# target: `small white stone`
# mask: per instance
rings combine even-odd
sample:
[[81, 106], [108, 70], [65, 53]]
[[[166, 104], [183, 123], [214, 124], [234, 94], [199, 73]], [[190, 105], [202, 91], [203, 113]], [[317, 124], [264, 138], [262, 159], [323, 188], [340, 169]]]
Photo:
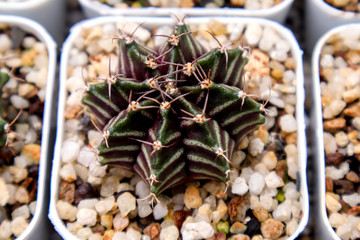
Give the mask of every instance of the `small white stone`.
[[326, 176], [331, 178], [334, 180], [338, 180], [344, 178], [344, 177], [349, 171], [349, 164], [346, 162], [344, 162], [340, 164], [339, 168], [337, 168], [334, 166], [329, 166], [325, 168], [325, 172]]
[[335, 138], [337, 143], [339, 146], [340, 147], [345, 147], [349, 142], [348, 136], [347, 135], [344, 131], [340, 131], [335, 134]]
[[179, 231], [177, 227], [173, 225], [167, 227], [162, 229], [160, 233], [160, 240], [177, 240], [179, 237]]
[[152, 209], [149, 203], [143, 200], [137, 200], [137, 203], [138, 207], [137, 205], [138, 214], [140, 218], [144, 218], [148, 216], [152, 213]]
[[206, 222], [202, 221], [201, 222], [191, 223], [191, 222], [184, 225], [183, 226], [181, 230], [181, 235], [182, 233], [183, 240], [197, 240], [209, 238], [213, 236], [214, 234], [214, 230], [210, 224]]
[[2, 221], [0, 227], [0, 239], [11, 239], [10, 236], [12, 235], [11, 226], [11, 222], [8, 220], [6, 219]]
[[268, 211], [271, 211], [275, 209], [276, 206], [277, 208], [277, 200], [273, 199], [271, 195], [267, 194], [261, 194], [259, 200], [259, 205]]
[[323, 68], [330, 68], [334, 66], [334, 57], [330, 54], [326, 54], [322, 56], [320, 60], [320, 66]]
[[229, 30], [230, 34], [229, 40], [232, 42], [234, 42], [239, 39], [242, 35], [243, 31], [245, 27], [245, 25], [243, 24], [236, 24], [232, 30], [230, 32]]
[[265, 178], [265, 182], [267, 186], [267, 187], [272, 188], [276, 188], [281, 187], [285, 184], [284, 183], [283, 179], [278, 176], [275, 171], [271, 171]]
[[276, 49], [280, 51], [282, 51], [286, 53], [290, 51], [291, 47], [290, 43], [288, 43], [290, 42], [284, 39], [279, 39], [276, 43]]
[[30, 199], [29, 193], [27, 189], [25, 188], [26, 187], [20, 186], [16, 189], [15, 196], [15, 200], [20, 203], [29, 203]]
[[274, 60], [281, 62], [284, 62], [288, 57], [287, 52], [286, 52], [282, 50], [272, 50], [270, 53], [270, 57]]
[[67, 230], [72, 233], [75, 234], [76, 234], [78, 230], [82, 229], [83, 227], [82, 225], [75, 221], [76, 222], [68, 222], [66, 225]]
[[85, 182], [87, 182], [89, 174], [88, 168], [87, 168], [80, 164], [75, 164], [74, 167], [76, 174], [81, 179]]
[[358, 130], [360, 131], [360, 117], [356, 117], [351, 120], [351, 124]]
[[78, 205], [78, 209], [84, 208], [89, 209], [95, 209], [96, 204], [100, 201], [96, 198], [87, 198], [89, 199], [84, 199], [80, 201]]
[[145, 182], [141, 180], [142, 181], [137, 182], [136, 186], [135, 187], [135, 194], [141, 199], [146, 197], [149, 196], [150, 192], [150, 190], [148, 186]]
[[[16, 184], [6, 184], [9, 195], [9, 198], [7, 202], [9, 204], [15, 204], [16, 202], [15, 196], [17, 189], [18, 188]], [[6, 197], [6, 192], [2, 192], [1, 190], [2, 194], [5, 194]]]
[[8, 35], [4, 33], [0, 35], [0, 52], [5, 52], [11, 49], [12, 42]]
[[89, 239], [89, 238], [92, 234], [92, 230], [88, 227], [84, 228], [79, 229], [76, 233], [76, 236], [80, 239]]
[[246, 41], [250, 46], [254, 46], [258, 44], [262, 35], [262, 27], [260, 26], [261, 25], [256, 23], [252, 23], [247, 25], [244, 35], [244, 37]]
[[102, 140], [102, 135], [99, 131], [91, 130], [89, 130], [87, 135], [88, 137], [89, 144], [93, 147], [95, 147], [99, 146]]
[[74, 161], [78, 158], [80, 150], [80, 146], [79, 142], [71, 140], [65, 140], [62, 145], [61, 152], [61, 158], [64, 163], [70, 163]]
[[126, 235], [126, 233], [124, 232], [116, 231], [113, 236], [112, 239], [113, 240], [127, 240]]
[[22, 168], [11, 166], [9, 167], [9, 171], [13, 177], [13, 181], [16, 183], [18, 183], [24, 180], [28, 175], [28, 170], [26, 168]]
[[17, 109], [27, 109], [30, 105], [29, 101], [26, 99], [17, 95], [12, 95], [10, 98], [11, 104]]
[[331, 213], [329, 217], [329, 221], [331, 226], [335, 228], [339, 227], [340, 226], [346, 222], [347, 221], [346, 214], [342, 214], [335, 212], [333, 213]]
[[107, 165], [101, 166], [99, 162], [98, 161], [95, 161], [91, 162], [89, 166], [89, 170], [90, 174], [91, 174], [96, 177], [104, 177], [106, 173], [107, 167]]
[[74, 182], [77, 178], [76, 173], [74, 167], [74, 165], [70, 163], [66, 164], [60, 169], [60, 173], [61, 178], [68, 182]]
[[339, 201], [332, 196], [332, 195], [327, 193], [326, 195], [325, 202], [326, 203], [326, 207], [331, 213], [336, 212], [338, 212], [342, 207]]
[[252, 140], [251, 138], [249, 145], [249, 149], [248, 149], [250, 153], [252, 156], [256, 156], [261, 153], [262, 153], [265, 145], [261, 139], [259, 138], [253, 138]]
[[31, 215], [34, 215], [35, 214], [37, 202], [35, 201], [34, 201], [29, 204], [29, 208]]
[[108, 213], [114, 206], [115, 204], [115, 197], [113, 196], [112, 196], [102, 199], [95, 204], [95, 210], [101, 215]]
[[335, 137], [330, 133], [326, 132], [324, 132], [324, 146], [326, 154], [333, 153], [335, 153], [337, 149], [337, 145]]
[[287, 201], [285, 201], [277, 206], [277, 207], [273, 212], [272, 214], [274, 219], [276, 219], [280, 221], [287, 222], [291, 219], [291, 202], [286, 200]]
[[280, 126], [281, 130], [285, 131], [286, 132], [290, 132], [288, 133], [295, 132], [297, 130], [297, 126], [295, 117], [293, 115], [287, 114], [280, 117]]
[[153, 212], [154, 218], [155, 220], [159, 220], [165, 217], [168, 213], [168, 209], [166, 205], [165, 205], [161, 202], [160, 202], [154, 207]]
[[264, 177], [268, 175], [270, 173], [266, 166], [264, 165], [266, 164], [260, 163], [256, 164], [254, 167], [254, 171], [258, 172], [259, 173]]
[[17, 217], [21, 216], [25, 218], [26, 219], [30, 217], [30, 213], [29, 206], [25, 204], [17, 208], [11, 213], [11, 216], [14, 220]]
[[231, 159], [232, 167], [235, 168], [239, 168], [241, 163], [245, 160], [246, 156], [246, 154], [242, 151], [238, 150], [240, 151], [235, 151], [233, 154], [232, 158]]
[[96, 161], [97, 161], [97, 156], [95, 152], [90, 148], [86, 146], [86, 147], [81, 148], [78, 155], [77, 160], [79, 163], [86, 167], [89, 167], [90, 163]]
[[256, 172], [252, 175], [251, 176], [249, 182], [249, 189], [251, 194], [254, 195], [259, 195], [262, 191], [264, 189], [265, 183], [264, 177], [260, 174]]
[[1, 191], [0, 198], [0, 206], [5, 206], [7, 204], [10, 197], [10, 194], [7, 187], [5, 180], [1, 177], [0, 178], [0, 193]]
[[97, 213], [94, 209], [80, 208], [82, 209], [78, 209], [78, 211], [76, 215], [77, 221], [79, 224], [89, 226], [93, 226], [96, 224], [97, 220]]
[[136, 240], [140, 240], [141, 238], [141, 233], [133, 228], [128, 228], [127, 232], [126, 233], [126, 239]]
[[69, 59], [69, 65], [74, 66], [86, 66], [86, 65], [88, 62], [88, 56], [85, 52], [81, 51], [71, 54], [70, 58]]
[[247, 184], [245, 179], [242, 177], [237, 177], [232, 185], [231, 191], [234, 195], [235, 194], [242, 196], [246, 194], [248, 192], [249, 188]]
[[352, 194], [344, 195], [342, 196], [343, 200], [347, 203], [352, 207], [354, 207], [358, 205], [359, 205], [360, 201], [360, 195], [358, 193], [354, 193]]
[[[173, 28], [170, 27], [165, 25], [166, 26], [162, 26], [156, 29], [156, 35], [165, 35], [170, 36], [173, 32]], [[166, 43], [168, 39], [165, 37], [158, 37], [154, 38], [154, 45], [157, 49], [161, 47]]]
[[285, 198], [285, 199], [294, 201], [298, 199], [300, 197], [300, 193], [297, 191], [297, 187], [295, 183], [294, 182], [290, 182], [286, 184], [283, 189], [284, 190]]
[[28, 225], [28, 224], [27, 220], [23, 217], [19, 216], [12, 220], [11, 225], [11, 230], [14, 235], [14, 236], [18, 237], [24, 232]]
[[293, 235], [296, 231], [297, 230], [299, 225], [297, 220], [293, 218], [294, 219], [290, 219], [292, 220], [286, 224], [286, 234], [289, 236]]
[[136, 199], [131, 193], [127, 192], [125, 192], [118, 197], [117, 202], [118, 207], [121, 213], [122, 218], [123, 217], [127, 216], [129, 212], [136, 209]]
[[74, 221], [76, 218], [77, 211], [78, 211], [76, 207], [67, 202], [62, 200], [58, 200], [56, 204], [56, 208], [59, 215], [61, 219], [66, 220]]
[[243, 168], [241, 172], [240, 177], [242, 177], [247, 181], [245, 182], [249, 183], [250, 178], [253, 174], [254, 172], [252, 168], [250, 167], [245, 167], [247, 168]]
[[[106, 178], [105, 178], [102, 183], [100, 191], [100, 195], [103, 197], [109, 197], [113, 195], [117, 190], [119, 185], [119, 177], [115, 176], [110, 176]], [[91, 174], [90, 176], [92, 176]]]

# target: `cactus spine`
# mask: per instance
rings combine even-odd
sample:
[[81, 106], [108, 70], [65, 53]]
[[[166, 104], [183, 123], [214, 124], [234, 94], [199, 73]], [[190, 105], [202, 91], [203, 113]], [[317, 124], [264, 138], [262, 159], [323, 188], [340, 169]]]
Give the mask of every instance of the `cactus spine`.
[[182, 182], [204, 179], [212, 179], [225, 182], [229, 181], [230, 161], [235, 146], [245, 135], [254, 130], [265, 121], [263, 105], [250, 98], [243, 90], [243, 67], [248, 62], [241, 48], [227, 49], [219, 43], [219, 47], [208, 52], [194, 37], [187, 24], [178, 21], [171, 36], [156, 36], [168, 38], [167, 43], [159, 50], [153, 50], [139, 44], [130, 36], [118, 36], [119, 54], [118, 73], [102, 82], [90, 85], [84, 95], [82, 101], [98, 129], [102, 134], [103, 140], [97, 150], [101, 164], [117, 165], [133, 171], [149, 184], [151, 195], [155, 197], [165, 190]]

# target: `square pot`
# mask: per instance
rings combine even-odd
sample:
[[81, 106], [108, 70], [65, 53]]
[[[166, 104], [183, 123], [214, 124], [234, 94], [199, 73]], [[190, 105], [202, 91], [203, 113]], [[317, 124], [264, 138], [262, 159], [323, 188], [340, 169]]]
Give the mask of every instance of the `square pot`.
[[[45, 100], [43, 111], [43, 115], [38, 118], [41, 129], [39, 130], [41, 135], [41, 148], [37, 154], [40, 154], [38, 161], [38, 170], [36, 206], [31, 220], [25, 230], [16, 239], [22, 239], [39, 238], [44, 237], [45, 231], [46, 233], [45, 226], [47, 221], [46, 217], [48, 205], [47, 179], [49, 179], [49, 164], [51, 160], [53, 152], [53, 148], [54, 136], [51, 132], [51, 125], [53, 130], [57, 127], [51, 122], [54, 104], [53, 98], [55, 87], [56, 55], [56, 45], [54, 41], [46, 30], [36, 22], [26, 18], [7, 15], [0, 15], [0, 23], [8, 25], [12, 27], [21, 29], [21, 30], [33, 36], [46, 47], [48, 61], [46, 77], [46, 90], [42, 88], [43, 92], [42, 96]], [[20, 114], [20, 119], [15, 122], [15, 126], [22, 119]], [[29, 108], [24, 108], [24, 112], [28, 112]], [[36, 142], [38, 145], [39, 136], [37, 136]], [[29, 131], [34, 131], [32, 127]], [[20, 156], [20, 153], [16, 156], [16, 157]], [[2, 169], [2, 175], [3, 173], [4, 169]], [[5, 178], [4, 174], [1, 176]], [[22, 180], [19, 184], [24, 182]], [[20, 31], [17, 31], [21, 35]]]
[[340, 10], [330, 5], [323, 0], [307, 0], [306, 3], [305, 13], [306, 19], [306, 43], [310, 54], [319, 38], [329, 30], [334, 27], [349, 23], [356, 23], [360, 21], [360, 14], [355, 12], [346, 11]]
[[[170, 18], [112, 17], [97, 18], [81, 22], [76, 25], [71, 29], [71, 33], [64, 44], [61, 59], [60, 80], [58, 118], [58, 128], [51, 184], [51, 203], [49, 216], [56, 229], [64, 239], [74, 239], [76, 235], [89, 237], [94, 235], [88, 227], [79, 226], [75, 221], [77, 212], [76, 207], [68, 202], [74, 202], [74, 188], [71, 193], [65, 189], [71, 189], [70, 184], [79, 177], [71, 175], [72, 169], [76, 165], [77, 171], [88, 169], [77, 162], [77, 156], [66, 164], [62, 160], [62, 149], [65, 149], [63, 144], [77, 128], [77, 120], [67, 121], [64, 116], [76, 116], [78, 112], [71, 112], [76, 108], [67, 107], [65, 103], [76, 103], [76, 98], [69, 97], [68, 89], [73, 89], [72, 93], [77, 93], [75, 85], [81, 89], [82, 85], [75, 84], [74, 79], [82, 82], [86, 75], [82, 75], [78, 70], [84, 67], [68, 67], [71, 62], [81, 55], [81, 66], [88, 65], [84, 53], [85, 49], [91, 51], [95, 49], [91, 47], [90, 42], [100, 36], [104, 36], [103, 40], [110, 42], [101, 44], [105, 49], [111, 42], [111, 38], [116, 31], [114, 24], [127, 22], [124, 26], [131, 26], [133, 29], [123, 29], [129, 34], [141, 23], [141, 27], [134, 34], [134, 38], [141, 38], [150, 33], [142, 28], [152, 29], [166, 25], [172, 25], [176, 22]], [[255, 25], [272, 29], [279, 33], [281, 46], [289, 46], [288, 50], [292, 57], [294, 68], [290, 80], [292, 87], [294, 105], [287, 110], [292, 111], [296, 118], [296, 132], [291, 139], [296, 142], [297, 153], [288, 161], [292, 162], [292, 166], [299, 166], [292, 173], [292, 177], [297, 178], [292, 183], [293, 188], [297, 185], [301, 196], [297, 200], [300, 206], [298, 222], [292, 222], [293, 228], [288, 227], [291, 232], [287, 239], [295, 239], [306, 226], [308, 219], [308, 210], [309, 206], [306, 179], [306, 154], [304, 108], [304, 94], [302, 60], [302, 53], [292, 33], [279, 24], [268, 20], [252, 18], [220, 18], [212, 19], [219, 23], [234, 24], [230, 32], [235, 32], [241, 25], [250, 23]], [[196, 27], [208, 23], [212, 18], [200, 18], [187, 18], [188, 25]], [[99, 33], [92, 33], [89, 38], [84, 35], [92, 29], [97, 31], [101, 25], [107, 34]], [[82, 175], [94, 184], [100, 179]], [[95, 203], [99, 200], [100, 195], [90, 196]], [[69, 218], [68, 225], [72, 232], [68, 228], [60, 216], [64, 218]], [[63, 208], [58, 205], [61, 191]], [[73, 78], [68, 75], [69, 71], [78, 73]], [[102, 60], [93, 56], [93, 60], [101, 64]], [[272, 99], [269, 101], [278, 104], [278, 99]], [[90, 46], [84, 47], [83, 42], [88, 42]], [[295, 117], [288, 116], [291, 122]], [[104, 74], [108, 75], [107, 66]], [[103, 234], [110, 234], [110, 229]], [[71, 212], [70, 216], [64, 213]], [[266, 91], [270, 90], [265, 86]], [[126, 171], [122, 173], [127, 175]], [[62, 180], [66, 179], [67, 183]], [[276, 71], [272, 74], [276, 75]]]
[[[335, 187], [341, 190], [340, 182], [345, 183], [352, 183], [353, 179], [346, 174], [350, 171], [354, 171], [352, 175], [360, 175], [353, 168], [347, 169], [346, 162], [351, 163], [358, 150], [356, 150], [356, 141], [352, 142], [346, 143], [347, 135], [352, 131], [358, 130], [351, 123], [355, 117], [349, 116], [346, 110], [353, 104], [359, 103], [359, 99], [350, 100], [346, 94], [350, 93], [360, 86], [360, 81], [354, 82], [350, 85], [351, 79], [342, 74], [348, 69], [348, 76], [352, 76], [353, 79], [360, 79], [360, 72], [355, 70], [352, 72], [351, 67], [345, 62], [341, 65], [346, 52], [342, 55], [332, 56], [335, 51], [331, 45], [336, 42], [339, 43], [346, 38], [351, 45], [351, 36], [360, 36], [360, 24], [346, 24], [330, 30], [320, 38], [315, 47], [312, 57], [312, 97], [315, 102], [311, 111], [313, 125], [314, 153], [316, 164], [316, 192], [315, 197], [316, 201], [317, 229], [319, 237], [323, 239], [347, 239], [345, 222], [349, 227], [348, 218], [352, 213], [346, 214], [346, 208], [351, 208], [348, 203], [347, 196], [352, 194], [348, 192], [335, 192]], [[340, 53], [342, 46], [348, 46], [342, 49], [347, 51], [357, 48], [357, 57], [359, 57], [358, 50], [359, 45], [353, 45], [356, 48], [351, 48], [346, 43], [338, 44], [338, 49], [336, 54]], [[329, 112], [329, 107], [331, 102], [326, 101], [333, 95], [332, 101], [339, 107], [338, 112]], [[329, 125], [343, 120], [344, 118], [347, 122], [345, 127], [338, 124], [338, 129]], [[340, 95], [331, 93], [331, 85], [339, 90]], [[329, 78], [328, 71], [333, 71], [334, 78]], [[339, 160], [338, 156], [344, 159], [339, 162], [333, 162]], [[343, 206], [339, 205], [339, 200], [343, 201]], [[344, 79], [339, 82], [335, 83], [336, 79]], [[334, 171], [338, 171], [339, 175], [334, 175]], [[339, 219], [340, 223], [336, 223], [335, 219]], [[320, 77], [320, 73], [324, 76], [322, 80]], [[343, 95], [344, 91], [350, 91]], [[341, 136], [345, 137], [341, 141]]]
[[291, 7], [293, 0], [284, 0], [280, 3], [270, 8], [264, 9], [225, 8], [206, 8], [202, 7], [188, 8], [150, 7], [140, 8], [127, 8], [121, 9], [112, 7], [108, 5], [101, 3], [97, 0], [78, 0], [86, 16], [89, 18], [100, 16], [111, 15], [136, 16], [154, 16], [158, 17], [163, 16], [169, 16], [173, 14], [180, 16], [196, 17], [203, 16], [231, 16], [254, 17], [266, 18], [272, 20], [283, 23]]

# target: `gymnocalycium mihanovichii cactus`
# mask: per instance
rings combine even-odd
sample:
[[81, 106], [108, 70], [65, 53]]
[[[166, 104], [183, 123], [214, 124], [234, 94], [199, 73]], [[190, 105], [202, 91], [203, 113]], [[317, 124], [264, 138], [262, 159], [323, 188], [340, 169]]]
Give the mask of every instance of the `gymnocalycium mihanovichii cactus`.
[[195, 38], [187, 25], [181, 19], [175, 26], [172, 36], [158, 35], [153, 37], [166, 37], [167, 41], [163, 47], [158, 50], [153, 50], [139, 44], [131, 36], [118, 35], [119, 59], [118, 72], [95, 84], [87, 85], [82, 101], [91, 117], [95, 126], [102, 134], [103, 140], [96, 150], [101, 164], [117, 165], [134, 172], [150, 185], [150, 195], [153, 199], [165, 190], [185, 181], [209, 179], [228, 182], [231, 164], [230, 160], [235, 146], [244, 136], [265, 122], [265, 106], [252, 99], [244, 90], [244, 67], [248, 60], [242, 47], [228, 49], [219, 43], [219, 47], [208, 52]]
[[[2, 105], [1, 97], [0, 99], [0, 151], [2, 151], [1, 149], [5, 146], [7, 138], [7, 133], [6, 129], [7, 123], [3, 118], [2, 116], [3, 112]], [[0, 73], [0, 89], [1, 91], [4, 85], [9, 79], [10, 78], [8, 74], [1, 72]]]

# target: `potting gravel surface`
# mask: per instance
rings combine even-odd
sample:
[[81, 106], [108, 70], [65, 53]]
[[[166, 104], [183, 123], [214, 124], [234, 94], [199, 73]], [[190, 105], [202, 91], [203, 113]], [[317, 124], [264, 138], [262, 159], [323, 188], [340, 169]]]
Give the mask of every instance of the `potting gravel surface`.
[[338, 9], [343, 11], [356, 12], [360, 12], [360, 4], [358, 0], [324, 0], [325, 2], [334, 7]]
[[283, 1], [281, 0], [209, 0], [211, 1], [205, 0], [160, 0], [142, 0], [134, 1], [112, 0], [97, 0], [115, 8], [142, 7], [150, 7], [148, 6], [157, 7], [179, 7], [186, 8], [199, 7], [212, 8], [229, 7], [233, 7], [249, 9], [262, 9], [271, 7]]
[[351, 29], [351, 34], [344, 31], [344, 35], [336, 34], [330, 37], [322, 49], [320, 58], [321, 96], [323, 112], [324, 143], [325, 147], [326, 175], [326, 207], [331, 225], [342, 239], [360, 239], [359, 229], [360, 223], [360, 197], [359, 193], [360, 187], [359, 183], [360, 169], [360, 85], [360, 28], [356, 29]]
[[[76, 200], [75, 198], [77, 193], [73, 192], [73, 185], [81, 185], [88, 194], [90, 189], [90, 198], [96, 195], [92, 192], [91, 191], [95, 189], [89, 186], [89, 184], [84, 184], [83, 180], [78, 180], [74, 182], [70, 183], [65, 181], [62, 184], [63, 193], [67, 193], [62, 196], [63, 200], [60, 202], [71, 209], [72, 209], [73, 213], [71, 214], [77, 213], [71, 217], [75, 218], [79, 214], [80, 221], [84, 221], [81, 223], [86, 225], [85, 221], [89, 221], [87, 224], [92, 224], [94, 220], [94, 215], [100, 215], [96, 209], [98, 209], [100, 212], [109, 210], [109, 207], [112, 206], [111, 208], [117, 208], [117, 201], [125, 201], [129, 200], [129, 204], [124, 206], [128, 206], [128, 210], [134, 208], [135, 199], [140, 197], [144, 193], [139, 192], [139, 189], [145, 188], [144, 184], [136, 177], [131, 177], [131, 174], [126, 172], [119, 169], [112, 170], [106, 170], [110, 173], [107, 173], [106, 178], [109, 182], [109, 189], [103, 188], [103, 196], [99, 198], [101, 195], [101, 187], [94, 190], [98, 191], [95, 198], [84, 201], [80, 204], [80, 199], [78, 195]], [[225, 200], [224, 195], [234, 196], [234, 194], [241, 198], [242, 191], [245, 191], [246, 187], [249, 188], [250, 183], [246, 181], [246, 179], [250, 180], [248, 176], [243, 175], [242, 178], [235, 173], [233, 176], [233, 181], [237, 180], [234, 189], [229, 189], [227, 194], [223, 194], [224, 186], [218, 183], [213, 182], [207, 183], [195, 183], [188, 187], [187, 194], [195, 193], [198, 205], [201, 201], [200, 207], [197, 206], [197, 212], [193, 217], [209, 217], [209, 208], [214, 210], [223, 214], [225, 210], [228, 206], [222, 203], [229, 203], [230, 199]], [[175, 194], [171, 200], [167, 196], [162, 197], [162, 204], [156, 205], [153, 211], [157, 213], [156, 217], [162, 220], [157, 223], [162, 223], [162, 225], [157, 224], [153, 224], [147, 229], [147, 233], [151, 232], [151, 230], [155, 232], [161, 227], [164, 229], [168, 229], [162, 234], [170, 233], [170, 236], [176, 234], [177, 234], [177, 230], [173, 226], [170, 219], [165, 221], [161, 217], [167, 214], [168, 209], [163, 205], [172, 201], [178, 204], [179, 209], [182, 204], [184, 204], [184, 199], [183, 201], [184, 194]], [[258, 160], [261, 164], [257, 170], [265, 174], [269, 171], [266, 166], [262, 160], [259, 156], [262, 156], [262, 153], [255, 153], [258, 151], [262, 152], [265, 149], [260, 149], [262, 145], [269, 147], [269, 141], [266, 145], [261, 138], [263, 138], [266, 142], [266, 134], [270, 134], [266, 129], [262, 128], [265, 131], [256, 133], [261, 135], [258, 137], [250, 137], [252, 140], [252, 146], [255, 146], [250, 150], [249, 148], [237, 151], [237, 164], [240, 164], [239, 160], [244, 156], [243, 152], [253, 152], [255, 156], [250, 156]], [[292, 11], [290, 14], [287, 22], [289, 26], [296, 30], [294, 35], [297, 35], [300, 45], [303, 45], [303, 37], [300, 33], [303, 25], [300, 19], [302, 19], [302, 9], [303, 7], [301, 2], [295, 1]], [[122, 217], [118, 209], [116, 210], [111, 210], [110, 213], [112, 214], [103, 214], [103, 217], [100, 218], [100, 221], [104, 221], [105, 226], [121, 228], [130, 223], [127, 223], [127, 218]], [[67, 222], [71, 223], [68, 225], [72, 231], [82, 236], [91, 235], [96, 239], [98, 237], [94, 233], [106, 230], [97, 224], [90, 228], [82, 226], [76, 223], [75, 224], [68, 221]], [[67, 170], [71, 169], [68, 173], [75, 169], [75, 175], [71, 176], [80, 179], [83, 178], [85, 179], [88, 171], [83, 165], [88, 163], [80, 163], [75, 160], [74, 164], [67, 169], [64, 167], [63, 176], [70, 176], [72, 175], [67, 175]], [[68, 3], [69, 13], [71, 17], [67, 18], [68, 26], [70, 26], [74, 23], [84, 18], [76, 3], [72, 1]], [[254, 231], [252, 234], [260, 233], [258, 226], [259, 219], [254, 216], [253, 212], [248, 210], [249, 216], [248, 220], [251, 220], [247, 223], [252, 226], [250, 231]], [[311, 238], [313, 232], [312, 227], [311, 216], [310, 218], [310, 222], [308, 226], [298, 239], [302, 239]], [[290, 104], [285, 112], [284, 109], [277, 111], [279, 115], [284, 114], [293, 122], [293, 116], [294, 106]], [[107, 73], [108, 57], [104, 56], [98, 59], [98, 66], [102, 65], [104, 77]], [[295, 217], [291, 222], [289, 219], [285, 220], [289, 223], [287, 228], [289, 232], [293, 230], [290, 230], [296, 228], [299, 211], [295, 211]], [[137, 209], [137, 216], [141, 213], [144, 214], [148, 213], [152, 211], [150, 205], [144, 204], [139, 214], [139, 209]], [[120, 193], [107, 196], [110, 192], [114, 191], [114, 189], [110, 184], [114, 179], [117, 187], [117, 192], [120, 188]], [[70, 120], [67, 125], [69, 131], [78, 124], [79, 124], [79, 120]], [[273, 164], [274, 156], [275, 154], [269, 153], [266, 161], [265, 157], [263, 161], [268, 162], [270, 165]], [[95, 130], [91, 132], [89, 137], [94, 141], [99, 141], [98, 134]], [[104, 174], [106, 168], [101, 168], [95, 164], [94, 168], [91, 170], [98, 171], [97, 174]], [[274, 200], [273, 200], [268, 202], [268, 209], [274, 208], [282, 205], [276, 204]], [[84, 61], [83, 64], [87, 65], [84, 55], [82, 58], [82, 54], [78, 55], [74, 53], [74, 57], [79, 58], [79, 61]], [[241, 227], [245, 227], [243, 225], [231, 224], [229, 226], [241, 232]], [[294, 181], [288, 186], [290, 186], [288, 194], [292, 191], [296, 191], [296, 185]], [[280, 71], [278, 74], [283, 74], [288, 69], [282, 64], [279, 65]], [[142, 224], [146, 223], [149, 224], [145, 221], [152, 221], [151, 217], [142, 219], [146, 222], [138, 221], [137, 225], [145, 226]], [[135, 236], [140, 234], [139, 228], [134, 227], [135, 231], [131, 230], [129, 234], [133, 234]], [[261, 202], [260, 198], [258, 196], [253, 198], [252, 203], [255, 205]], [[268, 210], [263, 211], [263, 208], [258, 208], [260, 209], [258, 217], [265, 216]], [[205, 230], [211, 231], [208, 224], [200, 224], [199, 227], [204, 227], [204, 233], [206, 232]], [[274, 213], [270, 219], [272, 219], [275, 221], [269, 221], [270, 227], [272, 223], [273, 224], [279, 224], [279, 220], [273, 219]], [[76, 176], [76, 174], [81, 169], [86, 173], [81, 176]], [[266, 100], [266, 93], [269, 89], [267, 85], [263, 90], [264, 96]], [[288, 144], [285, 142], [280, 142], [278, 147], [284, 147]], [[266, 182], [264, 178], [261, 173], [259, 173], [260, 177], [259, 176], [260, 181], [264, 180], [265, 184], [263, 185], [266, 186]], [[268, 106], [275, 111], [271, 113], [276, 113], [274, 105], [270, 103]], [[297, 198], [298, 200], [298, 196], [296, 193], [295, 196], [292, 193], [290, 198], [295, 198], [295, 203]], [[77, 78], [81, 77], [82, 71], [77, 70]], [[215, 190], [219, 190], [218, 201], [214, 201], [214, 197], [216, 199], [217, 194]], [[129, 213], [131, 217], [135, 215], [136, 211], [133, 210]], [[291, 144], [289, 146], [292, 150], [296, 150], [295, 145]], [[116, 233], [121, 240], [126, 238], [121, 238], [123, 234], [121, 233]], [[66, 203], [70, 201], [78, 203], [73, 205]], [[80, 143], [79, 148], [79, 155], [81, 149], [83, 150], [87, 148], [82, 148]], [[249, 173], [254, 173], [253, 169], [249, 168]], [[287, 218], [289, 211], [284, 211], [287, 213], [283, 217]], [[92, 209], [92, 211], [81, 210], [82, 208], [87, 209]], [[273, 190], [273, 193], [269, 193], [268, 197], [276, 193]], [[94, 178], [90, 181], [97, 181], [100, 179]], [[111, 235], [113, 232], [108, 230], [107, 234]], [[68, 132], [70, 139], [71, 141], [71, 134], [73, 133]], [[259, 143], [260, 148], [257, 147], [255, 143]], [[286, 208], [287, 204], [283, 204], [283, 208]], [[56, 233], [54, 233], [52, 237], [56, 238]], [[277, 100], [281, 101], [282, 99], [275, 99], [275, 104]], [[187, 215], [186, 211], [180, 213]], [[81, 122], [88, 119], [82, 118]], [[292, 75], [289, 71], [286, 75]], [[286, 111], [290, 111], [291, 114], [287, 114]], [[73, 90], [78, 89], [77, 87], [73, 87]], [[263, 202], [264, 204], [266, 202], [264, 197]], [[275, 213], [276, 218], [280, 217]], [[63, 190], [66, 189], [70, 191], [68, 192]], [[269, 149], [265, 148], [267, 152]], [[311, 164], [309, 169], [311, 171]], [[84, 153], [90, 153], [89, 152], [82, 152]], [[96, 48], [92, 50], [96, 51]], [[265, 53], [265, 59], [267, 57]], [[305, 64], [305, 70], [306, 68], [306, 62]], [[278, 124], [277, 127], [281, 127]], [[282, 184], [280, 180], [279, 184]], [[310, 187], [310, 193], [312, 190]], [[263, 192], [269, 192], [268, 190]], [[225, 213], [226, 216], [229, 213]], [[273, 138], [267, 138], [270, 139], [275, 139]], [[112, 59], [115, 61], [117, 59]], [[67, 198], [70, 196], [70, 199]], [[200, 214], [199, 211], [199, 207], [200, 209]], [[136, 218], [139, 220], [139, 217]], [[218, 236], [221, 237], [221, 234]], [[141, 204], [137, 203], [141, 206]], [[271, 204], [275, 204], [271, 206]], [[295, 207], [295, 209], [299, 209]], [[191, 226], [189, 223], [189, 227]], [[80, 229], [80, 231], [76, 231]], [[256, 190], [260, 191], [259, 189]], [[127, 193], [123, 192], [126, 191]], [[226, 229], [226, 222], [225, 227]], [[276, 76], [276, 70], [275, 73]]]
[[0, 71], [10, 73], [11, 78], [3, 87], [1, 96], [2, 106], [2, 117], [10, 124], [22, 110], [22, 112], [17, 120], [11, 126], [11, 131], [8, 135], [8, 145], [0, 151], [0, 157], [1, 161], [0, 170], [0, 239], [5, 239], [17, 237], [25, 230], [31, 220], [35, 210], [37, 193], [38, 169], [40, 157], [43, 107], [45, 95], [47, 77], [48, 61], [48, 54], [46, 45], [22, 30], [22, 29], [4, 24], [0, 24]]

